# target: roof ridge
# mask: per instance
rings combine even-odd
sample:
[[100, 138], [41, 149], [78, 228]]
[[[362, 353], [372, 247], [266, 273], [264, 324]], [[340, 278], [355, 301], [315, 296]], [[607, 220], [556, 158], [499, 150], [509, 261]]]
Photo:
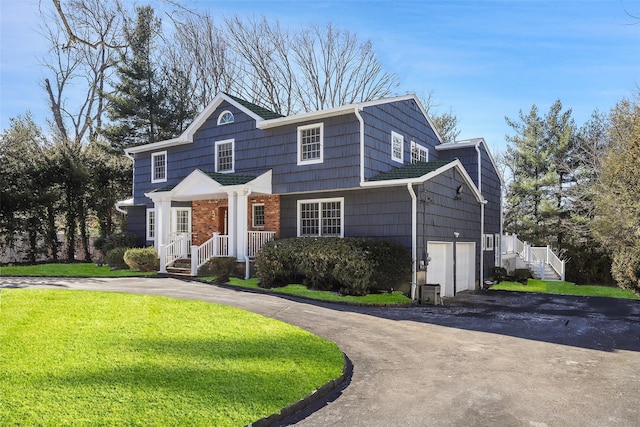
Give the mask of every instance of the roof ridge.
[[271, 119], [285, 117], [278, 113], [261, 106], [225, 92], [222, 93], [264, 119], [266, 120]]

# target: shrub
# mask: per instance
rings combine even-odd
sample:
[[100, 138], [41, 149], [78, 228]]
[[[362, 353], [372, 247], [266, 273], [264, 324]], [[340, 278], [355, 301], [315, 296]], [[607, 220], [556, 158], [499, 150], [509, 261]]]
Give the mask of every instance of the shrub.
[[140, 246], [139, 238], [136, 234], [128, 232], [112, 234], [104, 238], [100, 237], [94, 243], [95, 248], [99, 250], [104, 254], [106, 254], [111, 250], [117, 248], [134, 248]]
[[374, 273], [371, 279], [371, 288], [378, 291], [385, 291], [390, 292], [399, 288], [406, 283], [410, 283], [413, 263], [409, 252], [404, 246], [387, 240], [379, 240], [368, 238], [357, 239], [357, 245], [366, 252], [368, 257], [375, 263], [374, 268]]
[[256, 261], [257, 274], [262, 287], [280, 286], [299, 281], [314, 289], [327, 290], [339, 290], [342, 294], [355, 295], [365, 295], [371, 290], [379, 290], [389, 291], [410, 280], [412, 261], [406, 249], [400, 245], [391, 242], [360, 238], [311, 238], [307, 237], [276, 240], [268, 243], [262, 248]]
[[206, 262], [199, 270], [198, 274], [207, 276], [211, 275], [216, 276], [216, 283], [224, 284], [229, 282], [229, 278], [236, 275], [237, 261], [235, 257], [215, 257]]
[[156, 251], [152, 246], [147, 248], [135, 248], [126, 250], [123, 257], [124, 262], [128, 265], [130, 269], [146, 272], [158, 271], [159, 265], [158, 255]]
[[640, 248], [636, 248], [628, 251], [622, 251], [614, 254], [611, 268], [611, 272], [614, 279], [620, 287], [629, 289], [638, 292], [640, 289]]
[[106, 264], [110, 266], [113, 269], [128, 269], [128, 265], [125, 263], [124, 258], [125, 253], [129, 248], [124, 247], [115, 248], [110, 250], [106, 253], [105, 260]]
[[269, 288], [284, 286], [288, 284], [302, 281], [303, 277], [298, 268], [298, 259], [307, 242], [305, 238], [289, 239], [274, 240], [266, 243], [261, 249], [256, 259], [255, 265], [260, 287]]
[[524, 284], [526, 284], [528, 279], [533, 277], [531, 270], [527, 268], [522, 268], [524, 269], [515, 269], [514, 272], [514, 277], [515, 281], [520, 282]]
[[493, 280], [498, 283], [504, 281], [507, 276], [507, 270], [503, 267], [494, 267], [493, 270]]

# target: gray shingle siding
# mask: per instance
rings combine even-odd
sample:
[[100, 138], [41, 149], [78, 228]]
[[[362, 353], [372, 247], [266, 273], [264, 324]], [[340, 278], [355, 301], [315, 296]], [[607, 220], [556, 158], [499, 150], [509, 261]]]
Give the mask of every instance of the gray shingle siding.
[[300, 195], [282, 195], [281, 200], [281, 237], [297, 237], [297, 201], [302, 200], [344, 197], [344, 237], [370, 237], [390, 240], [411, 248], [411, 200], [406, 187], [391, 187], [393, 188], [366, 189], [338, 192], [332, 192], [312, 193]]
[[429, 153], [429, 160], [438, 160], [438, 154], [434, 148], [439, 142], [436, 135], [414, 100], [405, 100], [386, 104], [376, 105], [364, 108], [361, 114], [365, 123], [365, 180], [381, 173], [389, 171], [392, 167], [397, 167], [401, 164], [391, 159], [391, 131], [396, 132], [404, 137], [403, 158], [405, 163], [410, 163], [411, 159], [410, 145], [412, 140], [428, 149]]

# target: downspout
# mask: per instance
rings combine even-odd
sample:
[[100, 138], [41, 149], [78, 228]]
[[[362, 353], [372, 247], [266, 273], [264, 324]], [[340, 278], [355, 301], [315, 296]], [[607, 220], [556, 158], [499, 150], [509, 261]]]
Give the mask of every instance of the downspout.
[[477, 152], [478, 158], [478, 189], [482, 198], [480, 203], [481, 211], [481, 223], [480, 258], [479, 286], [482, 290], [484, 282], [484, 243], [485, 209], [485, 205], [487, 202], [484, 198], [482, 190], [482, 158], [481, 153], [479, 147], [479, 143], [475, 143], [475, 148]]
[[365, 172], [364, 161], [365, 157], [364, 130], [364, 121], [360, 113], [360, 107], [356, 106], [354, 110], [354, 113], [360, 124], [360, 182], [361, 184], [365, 182]]
[[417, 208], [417, 198], [414, 190], [411, 183], [407, 183], [407, 188], [412, 200], [412, 240], [411, 247], [412, 245], [411, 254], [413, 263], [412, 268], [411, 298], [412, 300], [416, 300], [417, 276]]

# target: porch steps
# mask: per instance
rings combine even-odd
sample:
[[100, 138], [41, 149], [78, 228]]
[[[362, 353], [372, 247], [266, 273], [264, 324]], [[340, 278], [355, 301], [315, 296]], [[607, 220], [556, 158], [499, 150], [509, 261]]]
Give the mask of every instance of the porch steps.
[[561, 280], [561, 276], [549, 265], [545, 263], [545, 269], [544, 273], [541, 278], [540, 276], [541, 276], [538, 271], [536, 271], [535, 267], [531, 267], [534, 272], [534, 275], [536, 279], [542, 280], [553, 281], [557, 281]]
[[173, 265], [166, 268], [168, 274], [174, 275], [185, 276], [191, 276], [191, 259], [177, 259], [173, 264]]

